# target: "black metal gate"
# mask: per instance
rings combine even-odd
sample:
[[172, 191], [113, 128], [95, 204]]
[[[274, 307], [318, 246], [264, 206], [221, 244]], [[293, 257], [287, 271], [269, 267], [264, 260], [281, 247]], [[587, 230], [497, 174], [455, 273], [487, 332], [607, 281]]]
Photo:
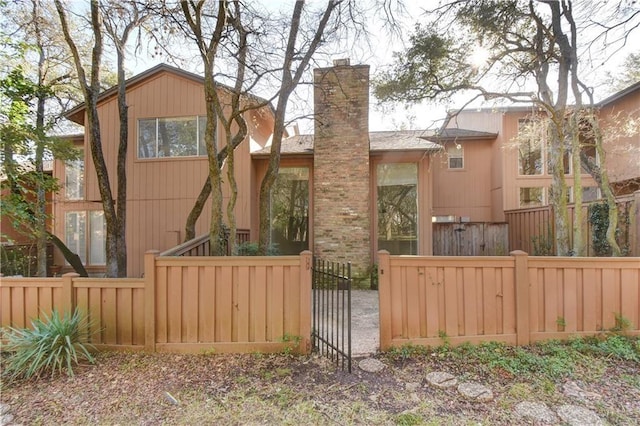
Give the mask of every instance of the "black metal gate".
[[314, 257], [313, 265], [312, 294], [313, 303], [312, 310], [312, 339], [313, 350], [318, 352], [329, 358], [344, 370], [345, 368], [351, 373], [351, 288], [352, 284], [351, 271], [351, 263], [342, 263], [330, 262]]

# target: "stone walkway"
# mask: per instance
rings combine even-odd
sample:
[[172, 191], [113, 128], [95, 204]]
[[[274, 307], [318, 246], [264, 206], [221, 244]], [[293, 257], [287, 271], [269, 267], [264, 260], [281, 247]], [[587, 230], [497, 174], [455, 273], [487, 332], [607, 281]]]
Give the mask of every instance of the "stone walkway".
[[[536, 424], [558, 424], [562, 422], [571, 426], [598, 426], [606, 424], [594, 411], [578, 405], [566, 404], [551, 408], [544, 403], [536, 401], [523, 401], [514, 406], [514, 413], [517, 418]], [[436, 371], [428, 373], [425, 378], [429, 386], [445, 390], [450, 389], [458, 394], [462, 398], [479, 403], [488, 403], [494, 399], [493, 391], [483, 384], [472, 382], [459, 382], [458, 378], [447, 372]], [[359, 362], [358, 366], [361, 370], [371, 373], [378, 373], [386, 368], [385, 363], [373, 358], [365, 358]], [[578, 396], [583, 393], [577, 384], [569, 381], [563, 388], [565, 396]], [[413, 383], [406, 387], [417, 385]]]
[[[370, 290], [352, 290], [352, 353], [355, 358], [364, 358], [359, 361], [358, 365], [361, 370], [376, 374], [387, 367], [384, 363], [374, 358], [368, 357], [378, 352], [379, 346], [379, 315], [378, 292]], [[514, 407], [514, 415], [526, 422], [532, 422], [536, 424], [557, 424], [562, 422], [571, 426], [604, 425], [604, 421], [593, 411], [578, 405], [567, 404], [554, 407], [549, 407], [544, 403], [536, 401], [522, 401]], [[426, 375], [425, 379], [429, 385], [441, 389], [452, 389], [463, 398], [480, 403], [488, 403], [494, 399], [494, 393], [490, 388], [481, 383], [467, 382], [459, 382], [458, 378], [446, 372], [431, 372]], [[585, 398], [594, 395], [588, 395], [574, 382], [568, 382], [563, 387], [563, 392], [566, 396], [579, 402], [583, 402]]]
[[374, 290], [351, 290], [352, 310], [352, 356], [357, 357], [368, 356], [377, 353], [379, 348], [379, 309], [378, 292]]

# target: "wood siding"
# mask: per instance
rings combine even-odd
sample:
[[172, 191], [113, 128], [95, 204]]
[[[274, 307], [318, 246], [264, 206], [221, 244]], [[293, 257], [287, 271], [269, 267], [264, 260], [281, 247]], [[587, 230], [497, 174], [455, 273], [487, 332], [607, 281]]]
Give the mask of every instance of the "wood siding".
[[[492, 141], [477, 140], [479, 141], [463, 141], [457, 142], [464, 148], [463, 169], [449, 169], [447, 155], [443, 152], [434, 155], [432, 159], [433, 191], [433, 215], [468, 217], [474, 222], [492, 222], [492, 198], [491, 169], [490, 165], [492, 160]], [[455, 143], [453, 142], [446, 142], [445, 146]]]
[[87, 316], [91, 342], [99, 348], [181, 352], [201, 352], [207, 350], [226, 352], [280, 351], [288, 347], [306, 353], [310, 348], [311, 318], [311, 252], [305, 252], [300, 256], [270, 257], [157, 257], [155, 251], [145, 254], [145, 279], [103, 279], [81, 278], [72, 272], [60, 278], [1, 278], [0, 283], [0, 326], [29, 327], [31, 319], [49, 317], [54, 308], [59, 312], [71, 312], [77, 307]]
[[[606, 158], [605, 162], [611, 182], [618, 182], [633, 178], [637, 179], [640, 178], [640, 133], [637, 132], [630, 136], [624, 136], [613, 138], [609, 137], [605, 137], [604, 145], [606, 153]], [[640, 120], [640, 90], [636, 90], [635, 92], [627, 95], [610, 105], [603, 107], [600, 111], [600, 115], [605, 123], [604, 134], [606, 135], [610, 131], [619, 132], [620, 128], [624, 127], [624, 123], [631, 119]]]
[[[208, 175], [208, 162], [206, 157], [186, 157], [137, 159], [138, 119], [206, 115], [202, 83], [168, 72], [161, 72], [128, 89], [127, 102], [129, 109], [129, 147], [127, 161], [127, 229], [128, 276], [139, 277], [143, 274], [143, 254], [150, 249], [165, 250], [183, 241], [185, 236], [184, 229], [186, 219]], [[238, 186], [238, 197], [235, 211], [238, 228], [250, 228], [251, 197], [253, 181], [251, 173], [250, 138], [262, 147], [269, 136], [271, 115], [265, 109], [246, 113], [250, 136], [235, 150], [235, 175]], [[119, 139], [119, 122], [116, 98], [112, 97], [99, 103], [99, 112], [103, 149], [114, 197], [116, 196], [116, 164]], [[91, 158], [87, 135], [85, 135], [85, 202], [67, 201], [61, 198], [57, 198], [55, 213], [56, 218], [55, 233], [64, 240], [64, 212], [75, 210], [102, 210], [95, 169]], [[210, 204], [208, 202], [196, 227], [196, 236], [208, 231], [210, 219]], [[218, 125], [219, 146], [224, 146], [223, 128]], [[64, 167], [60, 162], [56, 172], [58, 178], [64, 179]], [[225, 207], [229, 197], [228, 186], [224, 185], [223, 192]], [[58, 263], [63, 264], [62, 257], [58, 254]], [[228, 181], [225, 168], [223, 181]]]
[[529, 257], [523, 252], [516, 251], [509, 257], [413, 257], [391, 256], [386, 252], [379, 252], [380, 341], [382, 351], [409, 343], [434, 346], [448, 342], [455, 345], [465, 342], [501, 341], [518, 345], [544, 339], [566, 339], [578, 335], [593, 335], [615, 326], [617, 316], [629, 322], [628, 334], [640, 335], [640, 258], [610, 258], [606, 260], [589, 258]]

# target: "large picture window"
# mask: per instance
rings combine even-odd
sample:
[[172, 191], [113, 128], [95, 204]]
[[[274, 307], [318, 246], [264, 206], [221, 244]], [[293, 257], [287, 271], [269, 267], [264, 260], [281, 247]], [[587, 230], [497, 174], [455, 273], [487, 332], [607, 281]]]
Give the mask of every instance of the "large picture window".
[[65, 164], [65, 181], [64, 185], [66, 198], [70, 200], [81, 200], [84, 196], [84, 162], [81, 158], [74, 161], [70, 161]]
[[418, 174], [417, 163], [395, 163], [393, 164], [378, 164], [377, 169], [377, 227], [378, 249], [388, 250], [391, 254], [404, 255], [415, 255], [418, 251], [418, 203], [417, 190]]
[[104, 219], [104, 215], [102, 211], [72, 211], [65, 214], [65, 242], [68, 248], [79, 256], [84, 265], [104, 265], [106, 262], [106, 228]]
[[138, 158], [163, 158], [172, 157], [203, 156], [207, 155], [204, 139], [206, 128], [206, 116], [192, 117], [157, 118], [143, 119], [138, 120]]
[[305, 167], [281, 167], [277, 178], [272, 188], [271, 195], [271, 240], [280, 255], [296, 255], [309, 248], [309, 231], [308, 227], [309, 211], [309, 169]]

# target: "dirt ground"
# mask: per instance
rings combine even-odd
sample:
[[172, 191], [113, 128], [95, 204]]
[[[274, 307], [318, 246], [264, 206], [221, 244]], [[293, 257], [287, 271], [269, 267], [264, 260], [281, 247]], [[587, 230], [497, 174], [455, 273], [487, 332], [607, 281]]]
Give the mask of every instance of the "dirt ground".
[[[379, 373], [364, 372], [355, 365], [353, 375], [338, 369], [326, 358], [285, 354], [212, 355], [190, 355], [129, 353], [98, 353], [97, 364], [77, 367], [75, 377], [60, 376], [16, 383], [2, 383], [0, 399], [11, 419], [7, 424], [139, 424], [144, 425], [167, 424], [397, 424], [405, 425], [424, 424], [490, 424], [505, 425], [527, 423], [513, 413], [515, 405], [522, 400], [538, 400], [550, 405], [570, 402], [590, 408], [608, 423], [624, 425], [640, 424], [640, 368], [637, 363], [606, 359], [588, 360], [571, 375], [553, 380], [531, 374], [513, 375], [498, 367], [489, 367], [442, 351], [413, 353], [397, 351], [376, 357], [387, 366]], [[496, 395], [492, 401], [482, 403], [465, 400], [454, 389], [437, 389], [428, 385], [424, 376], [431, 371], [447, 371], [462, 380], [474, 380], [489, 386]], [[569, 379], [578, 381], [588, 397], [577, 402], [562, 392], [563, 384]]]

